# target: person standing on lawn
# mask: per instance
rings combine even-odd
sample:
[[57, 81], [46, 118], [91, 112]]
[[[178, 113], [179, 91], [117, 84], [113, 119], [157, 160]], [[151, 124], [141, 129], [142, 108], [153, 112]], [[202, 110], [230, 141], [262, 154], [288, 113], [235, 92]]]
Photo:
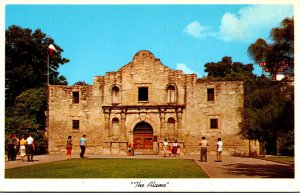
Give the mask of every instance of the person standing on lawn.
[[84, 156], [87, 144], [86, 141], [86, 135], [83, 135], [82, 139], [81, 137], [80, 140], [79, 144], [81, 149], [80, 156], [82, 158], [84, 158]]
[[203, 136], [201, 141], [199, 145], [200, 145], [201, 150], [200, 155], [201, 153], [200, 159], [201, 163], [203, 161], [207, 162], [207, 150], [208, 142], [205, 138], [204, 136]]

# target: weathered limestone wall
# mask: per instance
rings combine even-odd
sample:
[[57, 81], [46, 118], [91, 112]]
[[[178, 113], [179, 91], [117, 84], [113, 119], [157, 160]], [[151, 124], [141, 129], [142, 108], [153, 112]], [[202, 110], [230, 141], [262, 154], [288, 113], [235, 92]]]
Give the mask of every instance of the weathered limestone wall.
[[[85, 133], [89, 139], [89, 147], [87, 150], [87, 152], [101, 153], [101, 146], [99, 142], [103, 136], [101, 131], [103, 127], [100, 115], [102, 114], [102, 109], [96, 106], [92, 105], [95, 104], [95, 98], [92, 97], [92, 86], [75, 86], [71, 87], [63, 86], [57, 86], [51, 85], [50, 88], [49, 115], [49, 137], [48, 135], [49, 143], [49, 153], [59, 153], [65, 151], [66, 141], [68, 136], [71, 135], [73, 140], [74, 145], [73, 152], [79, 152], [79, 140]], [[76, 130], [72, 129], [72, 120], [80, 120], [80, 129]], [[79, 92], [79, 104], [74, 104], [73, 101], [72, 92]], [[96, 136], [98, 137], [91, 137]]]
[[[170, 142], [177, 138], [185, 154], [199, 154], [199, 145], [202, 135], [206, 137], [210, 143], [209, 152], [214, 153], [218, 137], [221, 137], [224, 144], [224, 154], [233, 154], [237, 152], [247, 152], [248, 148], [248, 142], [241, 141], [237, 135], [239, 130], [238, 125], [242, 119], [241, 112], [243, 105], [243, 83], [236, 81], [210, 81], [197, 79], [196, 74], [185, 74], [181, 71], [171, 69], [165, 66], [148, 51], [140, 51], [134, 56], [132, 61], [115, 72], [109, 72], [104, 76], [94, 76], [94, 84], [90, 86], [50, 86], [49, 119], [49, 153], [60, 153], [65, 151], [65, 145], [68, 135], [73, 135], [74, 152], [79, 152], [79, 140], [83, 133], [87, 135], [88, 144], [87, 153], [102, 154], [125, 154], [127, 142], [133, 143], [133, 129], [139, 122], [145, 122], [152, 126], [154, 138], [158, 140], [153, 142], [153, 153], [159, 153], [163, 139], [168, 138]], [[148, 87], [148, 101], [138, 101], [138, 87]], [[214, 101], [207, 101], [207, 88], [214, 88]], [[210, 129], [210, 118], [218, 119], [218, 129]], [[79, 92], [79, 103], [74, 105], [72, 92]], [[72, 120], [80, 120], [80, 129], [72, 129]], [[175, 89], [171, 92], [167, 92], [170, 86]], [[174, 119], [174, 123], [167, 123], [169, 119]]]
[[[198, 146], [202, 136], [206, 137], [210, 144], [208, 150], [208, 151], [215, 154], [217, 138], [221, 137], [224, 144], [224, 154], [232, 154], [233, 152], [245, 147], [237, 134], [239, 130], [238, 124], [242, 121], [241, 112], [243, 105], [243, 83], [236, 81], [231, 82], [229, 81], [210, 81], [198, 80], [193, 88], [187, 91], [186, 118], [190, 120], [186, 122], [186, 126], [184, 131], [184, 135], [187, 141], [191, 142], [191, 144], [187, 144], [191, 150], [192, 154], [197, 152], [200, 148], [195, 146], [195, 142], [197, 146]], [[213, 88], [215, 93], [213, 101], [208, 101], [207, 96], [207, 88]], [[218, 129], [210, 129], [210, 119], [218, 119]], [[196, 151], [191, 149], [198, 149]]]

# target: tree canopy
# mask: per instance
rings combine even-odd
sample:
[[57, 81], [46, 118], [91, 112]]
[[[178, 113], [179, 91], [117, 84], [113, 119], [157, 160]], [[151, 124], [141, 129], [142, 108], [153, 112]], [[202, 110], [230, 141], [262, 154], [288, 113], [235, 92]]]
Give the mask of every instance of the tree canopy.
[[286, 74], [294, 75], [294, 18], [287, 18], [282, 21], [280, 26], [272, 29], [270, 35], [272, 42], [267, 44], [267, 41], [261, 38], [257, 39], [255, 43], [251, 44], [248, 49], [248, 53], [251, 58], [258, 64], [264, 62], [265, 64], [264, 68], [268, 71], [273, 75], [279, 72], [283, 72]]
[[12, 106], [16, 97], [24, 91], [30, 88], [46, 87], [47, 81], [47, 52], [49, 44], [53, 44], [58, 52], [52, 55], [49, 64], [49, 75], [50, 83], [61, 84], [67, 85], [66, 77], [60, 76], [58, 70], [59, 66], [69, 62], [69, 60], [61, 56], [63, 49], [58, 46], [51, 37], [47, 37], [39, 28], [33, 32], [31, 29], [25, 29], [14, 25], [9, 27], [5, 34], [5, 98], [6, 106]]
[[248, 76], [253, 76], [253, 65], [251, 64], [243, 64], [240, 62], [232, 62], [232, 57], [226, 56], [224, 57], [223, 57], [221, 61], [217, 62], [210, 62], [205, 64], [205, 72], [207, 72], [209, 78], [218, 78], [218, 79], [222, 78], [226, 80], [241, 80]]

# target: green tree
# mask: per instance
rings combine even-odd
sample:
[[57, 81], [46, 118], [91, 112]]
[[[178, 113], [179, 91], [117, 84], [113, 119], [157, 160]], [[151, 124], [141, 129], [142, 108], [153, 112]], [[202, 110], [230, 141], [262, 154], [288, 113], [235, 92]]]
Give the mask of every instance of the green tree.
[[[241, 131], [242, 137], [250, 139], [258, 139], [263, 144], [269, 145], [269, 149], [273, 149], [273, 153], [277, 151], [276, 146], [279, 142], [287, 149], [285, 150], [281, 148], [281, 153], [292, 155], [293, 143], [293, 139], [286, 140], [286, 137], [293, 136], [294, 130], [294, 85], [287, 79], [280, 81], [273, 81], [265, 77], [261, 77], [255, 80], [254, 79], [252, 86], [246, 86], [245, 97], [244, 121]], [[272, 39], [272, 43], [268, 43], [264, 39], [258, 38], [255, 43], [251, 44], [248, 49], [248, 53], [255, 62], [258, 63], [265, 62], [266, 66], [261, 66], [268, 69], [273, 80], [275, 80], [275, 75], [279, 73], [283, 73], [292, 77], [294, 76], [294, 18], [287, 18], [282, 21], [280, 26], [271, 30], [270, 36]]]
[[258, 64], [265, 61], [266, 65], [265, 67], [269, 70], [271, 75], [274, 75], [282, 71], [286, 74], [293, 76], [294, 74], [294, 18], [287, 18], [282, 21], [280, 26], [271, 30], [270, 36], [272, 40], [272, 43], [268, 43], [263, 39], [260, 38], [256, 40], [256, 42], [250, 45], [248, 49], [248, 52], [251, 58]]
[[209, 73], [208, 74], [207, 77], [209, 78], [213, 78], [227, 80], [242, 80], [246, 77], [250, 77], [254, 76], [252, 72], [253, 70], [253, 65], [251, 64], [243, 64], [239, 62], [232, 62], [232, 57], [224, 56], [221, 61], [217, 62], [210, 62], [205, 64], [205, 72]]
[[84, 81], [78, 81], [73, 84], [75, 85], [85, 85], [86, 86], [90, 84], [88, 84]]
[[58, 53], [52, 55], [49, 64], [50, 84], [55, 82], [55, 84], [66, 84], [66, 79], [57, 72], [58, 67], [70, 61], [60, 55], [64, 51], [56, 44], [52, 38], [48, 37], [39, 29], [35, 30], [33, 33], [31, 29], [25, 29], [14, 25], [9, 27], [5, 34], [5, 102], [6, 106], [13, 106], [14, 104], [15, 97], [24, 91], [30, 88], [46, 87], [47, 81], [47, 53], [49, 44], [53, 44], [55, 46]]
[[[244, 95], [243, 122], [240, 123], [240, 134], [243, 139], [257, 140], [264, 146], [265, 144], [268, 148], [268, 153], [276, 153], [276, 143], [278, 136], [282, 136], [282, 133], [290, 132], [293, 128], [293, 112], [291, 107], [293, 106], [293, 87], [288, 85], [283, 81], [279, 82], [270, 80], [267, 76], [257, 76], [252, 73], [253, 68], [251, 64], [244, 65], [244, 64], [237, 62], [232, 62], [231, 57], [225, 56], [219, 63], [212, 62], [205, 64], [205, 71], [209, 73], [207, 79], [218, 80], [242, 80], [244, 83]], [[291, 141], [284, 138], [283, 141], [286, 145], [292, 144]], [[290, 136], [294, 133], [288, 135]]]
[[16, 133], [19, 137], [22, 135], [27, 135], [31, 132], [37, 144], [36, 151], [38, 153], [44, 153], [47, 149], [47, 140], [44, 135], [45, 123], [45, 115], [44, 113], [47, 109], [47, 80], [48, 64], [47, 60], [48, 54], [48, 45], [53, 44], [58, 52], [51, 55], [49, 62], [49, 80], [50, 84], [58, 84], [67, 85], [66, 77], [59, 75], [58, 67], [70, 61], [60, 55], [64, 50], [58, 46], [51, 37], [47, 37], [39, 28], [33, 32], [31, 29], [24, 29], [18, 26], [13, 25], [8, 28], [5, 33], [5, 129], [6, 133]]
[[241, 129], [240, 133], [244, 139], [258, 140], [262, 144], [267, 142], [276, 140], [276, 133], [274, 132], [275, 128], [273, 126], [274, 121], [276, 121], [283, 110], [283, 104], [280, 100], [278, 90], [271, 80], [263, 75], [262, 77], [258, 77], [251, 82], [251, 87], [248, 85], [246, 85], [244, 99], [244, 119], [241, 125]]
[[15, 102], [15, 106], [10, 108], [9, 109], [5, 122], [6, 122], [7, 132], [16, 133], [19, 137], [22, 135], [28, 135], [29, 132], [34, 134], [33, 135], [37, 146], [36, 153], [44, 153], [47, 149], [47, 140], [44, 136], [44, 132], [43, 128], [45, 127], [45, 116], [44, 112], [46, 108], [47, 102], [47, 96], [45, 88], [32, 88], [34, 89], [29, 89], [23, 92], [18, 96], [16, 98]]

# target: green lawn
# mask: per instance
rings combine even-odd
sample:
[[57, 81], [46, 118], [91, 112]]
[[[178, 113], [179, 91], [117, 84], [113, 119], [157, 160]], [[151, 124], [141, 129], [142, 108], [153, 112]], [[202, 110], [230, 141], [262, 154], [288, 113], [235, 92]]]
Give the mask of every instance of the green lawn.
[[5, 178], [76, 178], [206, 178], [208, 177], [203, 171], [195, 162], [194, 160], [174, 159], [103, 159], [70, 159], [72, 160], [67, 160], [22, 167], [7, 169], [5, 171]]

